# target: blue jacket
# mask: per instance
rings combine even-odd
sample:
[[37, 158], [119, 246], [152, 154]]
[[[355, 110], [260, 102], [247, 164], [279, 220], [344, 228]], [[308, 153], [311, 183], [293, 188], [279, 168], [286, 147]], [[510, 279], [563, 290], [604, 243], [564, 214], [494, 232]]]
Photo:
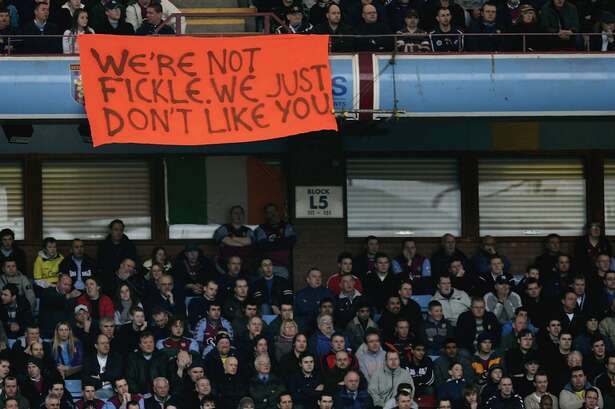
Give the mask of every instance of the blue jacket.
[[323, 298], [330, 298], [335, 304], [335, 295], [327, 288], [323, 287], [313, 288], [308, 286], [296, 292], [294, 312], [299, 317], [306, 318], [309, 320], [313, 320], [318, 313], [320, 303]]
[[308, 342], [308, 347], [310, 352], [314, 353], [317, 357], [319, 362], [324, 355], [330, 352], [331, 347], [331, 343], [330, 338], [324, 335], [321, 331], [318, 331], [309, 337]]
[[366, 390], [358, 390], [356, 399], [353, 400], [350, 394], [346, 388], [342, 388], [334, 397], [334, 409], [371, 409], [374, 407], [372, 398]]
[[463, 399], [462, 394], [463, 389], [467, 382], [463, 379], [458, 380], [448, 379], [447, 381], [441, 384], [437, 388], [437, 396], [438, 400], [450, 400], [453, 407], [457, 407], [462, 400]]

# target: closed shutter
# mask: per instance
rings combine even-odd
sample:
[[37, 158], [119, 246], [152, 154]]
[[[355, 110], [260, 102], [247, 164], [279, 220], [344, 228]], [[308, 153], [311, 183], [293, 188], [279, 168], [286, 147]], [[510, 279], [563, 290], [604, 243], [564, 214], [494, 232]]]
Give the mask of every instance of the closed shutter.
[[16, 239], [20, 240], [24, 239], [24, 212], [23, 189], [23, 175], [22, 164], [19, 162], [0, 162], [0, 229], [9, 228], [14, 231]]
[[615, 159], [610, 159], [605, 161], [604, 168], [604, 184], [605, 218], [606, 233], [612, 236], [615, 231]]
[[43, 202], [43, 235], [63, 239], [71, 239], [76, 238], [98, 240], [106, 236], [108, 223], [112, 220], [118, 218], [123, 220], [126, 226], [125, 233], [130, 239], [151, 239], [150, 192], [150, 176], [148, 163], [144, 161], [123, 161], [89, 160], [87, 161], [44, 162], [42, 168]]
[[420, 236], [427, 237], [440, 236], [446, 233], [459, 235], [461, 231], [460, 191], [459, 186], [458, 163], [456, 159], [348, 159], [347, 164], [347, 227], [349, 237], [364, 237], [368, 235], [387, 237]]
[[573, 236], [581, 234], [586, 218], [586, 192], [582, 161], [578, 159], [486, 159], [479, 161], [479, 192], [480, 234], [498, 236], [527, 236], [538, 235], [542, 236], [552, 233], [568, 236]]

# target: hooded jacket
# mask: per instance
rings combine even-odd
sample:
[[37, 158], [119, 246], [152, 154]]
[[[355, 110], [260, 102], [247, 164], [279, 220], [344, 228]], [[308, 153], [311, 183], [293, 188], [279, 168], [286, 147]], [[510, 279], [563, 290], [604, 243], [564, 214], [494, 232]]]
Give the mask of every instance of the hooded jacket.
[[432, 301], [438, 301], [442, 306], [444, 316], [450, 324], [454, 327], [457, 325], [457, 321], [460, 315], [470, 309], [471, 300], [466, 292], [464, 291], [453, 288], [448, 297], [443, 295], [437, 290], [432, 299]]
[[58, 279], [59, 267], [64, 258], [61, 254], [58, 253], [54, 256], [50, 256], [44, 249], [39, 251], [34, 264], [33, 275], [35, 281], [44, 281], [52, 285], [57, 283]]
[[386, 353], [381, 346], [379, 351], [375, 353], [369, 351], [366, 344], [364, 342], [358, 349], [355, 355], [359, 364], [360, 370], [365, 377], [368, 382], [370, 382], [372, 377], [380, 368], [384, 366], [384, 362]]
[[[135, 245], [126, 235], [122, 235], [121, 239], [118, 243], [114, 243], [109, 235], [99, 244], [97, 254], [98, 266], [99, 270], [102, 274], [102, 279], [107, 279], [113, 275], [123, 260], [129, 258], [135, 261], [136, 267], [140, 264], [138, 259]], [[105, 287], [104, 283], [100, 284], [104, 289]]]
[[412, 390], [414, 390], [414, 383], [409, 371], [400, 367], [394, 369], [390, 369], [385, 365], [373, 374], [369, 382], [368, 391], [374, 402], [374, 406], [382, 407], [390, 399], [396, 395], [398, 385], [402, 383], [407, 383], [412, 385]]
[[[559, 405], [560, 409], [578, 409], [582, 408], [584, 403], [582, 399], [578, 397], [573, 389], [572, 385], [569, 382], [560, 393], [559, 396]], [[604, 402], [603, 398], [602, 393], [597, 387], [598, 393], [598, 405], [600, 409], [604, 409]], [[593, 386], [588, 382], [584, 385], [583, 389], [587, 389]]]

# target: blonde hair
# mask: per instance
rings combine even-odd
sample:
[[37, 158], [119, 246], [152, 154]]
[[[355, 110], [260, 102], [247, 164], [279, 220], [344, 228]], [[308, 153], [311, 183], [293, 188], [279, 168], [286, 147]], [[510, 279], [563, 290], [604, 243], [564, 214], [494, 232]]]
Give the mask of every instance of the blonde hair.
[[67, 339], [68, 351], [69, 357], [72, 359], [76, 352], [76, 338], [74, 337], [72, 329], [68, 322], [64, 321], [59, 321], [55, 327], [54, 334], [52, 344], [52, 355], [55, 361], [60, 354], [60, 350], [62, 342], [59, 336], [58, 329], [63, 325], [67, 327], [69, 331], [68, 340]]
[[295, 332], [293, 335], [293, 336], [300, 332], [299, 331], [298, 324], [293, 320], [286, 320], [288, 321], [284, 321], [281, 323], [279, 335], [282, 336], [288, 336], [284, 334], [284, 329], [287, 327], [291, 326], [295, 328]]

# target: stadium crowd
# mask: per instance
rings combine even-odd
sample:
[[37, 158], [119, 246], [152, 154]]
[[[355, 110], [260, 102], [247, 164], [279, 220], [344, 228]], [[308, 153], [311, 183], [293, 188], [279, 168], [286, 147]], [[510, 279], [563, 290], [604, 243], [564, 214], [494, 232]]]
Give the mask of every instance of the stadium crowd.
[[[253, 230], [244, 224], [244, 211], [239, 205], [231, 208], [230, 223], [219, 226], [214, 235], [218, 254], [207, 258], [196, 244], [188, 243], [180, 254], [171, 258], [163, 248], [154, 248], [150, 259], [140, 262], [135, 245], [125, 234], [122, 220], [111, 221], [108, 236], [98, 244], [96, 260], [90, 256], [81, 239], [72, 240], [69, 254], [59, 254], [55, 239], [47, 237], [32, 265], [15, 242], [12, 230], [1, 230], [0, 261], [0, 409], [236, 409], [417, 409], [594, 409], [615, 408], [615, 276], [610, 245], [599, 222], [588, 225], [586, 235], [577, 240], [573, 255], [562, 253], [558, 234], [547, 236], [544, 251], [524, 273], [513, 276], [516, 267], [498, 251], [494, 237], [485, 236], [475, 254], [468, 258], [458, 247], [454, 235], [444, 235], [439, 249], [429, 258], [418, 253], [415, 240], [403, 239], [399, 253], [392, 257], [381, 251], [378, 237], [366, 237], [362, 254], [339, 253], [337, 271], [325, 278], [316, 266], [306, 271], [304, 287], [295, 292], [290, 282], [290, 256], [297, 237], [292, 225], [282, 220], [275, 204], [265, 207], [266, 222]], [[80, 399], [74, 399], [68, 388], [81, 384]]]

